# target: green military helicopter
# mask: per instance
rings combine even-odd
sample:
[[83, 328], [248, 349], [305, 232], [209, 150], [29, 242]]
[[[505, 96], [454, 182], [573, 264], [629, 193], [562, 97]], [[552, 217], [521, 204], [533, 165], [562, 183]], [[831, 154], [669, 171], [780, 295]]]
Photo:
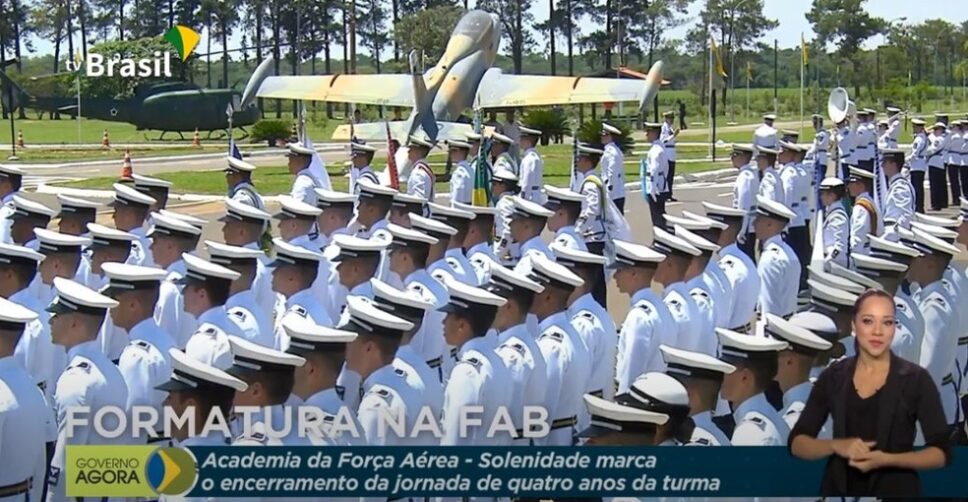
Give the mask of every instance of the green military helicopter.
[[[207, 131], [210, 138], [215, 131], [228, 131], [230, 124], [226, 111], [230, 105], [233, 111], [231, 126], [242, 133], [242, 139], [248, 134], [243, 127], [253, 124], [261, 118], [261, 112], [254, 102], [241, 106], [241, 93], [231, 89], [205, 89], [188, 82], [169, 82], [138, 86], [134, 96], [123, 100], [104, 98], [80, 98], [81, 116], [88, 118], [129, 123], [136, 126], [137, 130], [151, 130], [162, 131], [158, 139], [163, 140], [167, 133], [176, 133], [181, 139], [185, 139], [184, 132]], [[74, 118], [78, 112], [78, 100], [76, 96], [33, 96], [20, 87], [0, 69], [0, 81], [11, 88], [2, 90], [5, 96], [12, 90], [14, 100], [19, 106], [53, 114], [65, 114]]]

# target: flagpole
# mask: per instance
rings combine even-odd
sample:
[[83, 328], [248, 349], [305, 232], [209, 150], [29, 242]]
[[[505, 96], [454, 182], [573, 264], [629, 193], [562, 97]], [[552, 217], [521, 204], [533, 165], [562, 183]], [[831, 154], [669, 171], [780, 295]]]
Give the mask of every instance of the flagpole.
[[713, 77], [714, 69], [713, 40], [711, 34], [707, 33], [709, 40], [709, 73], [708, 77], [709, 81], [709, 117], [710, 121], [709, 128], [709, 154], [710, 158], [714, 158], [715, 150], [714, 126], [715, 120], [713, 105], [713, 101], [715, 93], [713, 86], [714, 81]]
[[748, 118], [750, 115], [750, 94], [751, 72], [751, 68], [749, 60], [747, 63], [747, 76], [746, 81], [747, 79], [746, 86], [747, 90], [746, 97], [746, 114]]
[[802, 134], [803, 128], [804, 104], [804, 82], [805, 64], [804, 64], [806, 48], [803, 33], [801, 33], [801, 54], [800, 77], [800, 131]]

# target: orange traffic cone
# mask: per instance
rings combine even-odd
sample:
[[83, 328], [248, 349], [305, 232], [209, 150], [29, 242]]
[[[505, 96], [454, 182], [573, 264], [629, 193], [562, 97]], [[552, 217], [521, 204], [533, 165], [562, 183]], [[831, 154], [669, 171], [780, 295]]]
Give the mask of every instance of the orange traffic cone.
[[103, 133], [102, 140], [102, 145], [101, 143], [102, 148], [106, 149], [110, 148], [110, 143], [108, 133], [109, 132], [105, 129]]
[[196, 127], [194, 134], [192, 142], [192, 146], [195, 147], [201, 147], [199, 130]]
[[22, 130], [18, 130], [17, 143], [17, 147], [20, 148], [25, 148], [24, 139]]
[[127, 149], [124, 155], [122, 168], [121, 175], [121, 180], [131, 180], [132, 178], [133, 171], [130, 153]]

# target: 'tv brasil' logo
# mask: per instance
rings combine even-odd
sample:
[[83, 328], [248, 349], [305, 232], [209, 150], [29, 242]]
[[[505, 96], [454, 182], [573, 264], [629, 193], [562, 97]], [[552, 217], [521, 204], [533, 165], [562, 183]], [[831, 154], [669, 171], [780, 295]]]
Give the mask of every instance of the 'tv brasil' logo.
[[[145, 77], [168, 78], [172, 77], [171, 68], [171, 53], [167, 51], [156, 51], [152, 58], [123, 58], [116, 56], [110, 59], [101, 54], [89, 53], [84, 63], [86, 76], [90, 77], [113, 76], [118, 75], [124, 77]], [[180, 58], [184, 61], [190, 56], [200, 40], [199, 34], [190, 28], [182, 25], [175, 25], [163, 35], [163, 39], [171, 43]], [[69, 63], [69, 70], [74, 70]]]

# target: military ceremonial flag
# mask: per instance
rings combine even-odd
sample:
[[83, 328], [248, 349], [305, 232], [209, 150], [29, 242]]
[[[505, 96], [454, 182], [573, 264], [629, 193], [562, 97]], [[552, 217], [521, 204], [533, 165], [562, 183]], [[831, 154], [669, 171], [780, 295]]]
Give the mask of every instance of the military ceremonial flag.
[[477, 107], [474, 116], [474, 132], [482, 135], [481, 146], [476, 160], [474, 185], [471, 203], [477, 206], [490, 206], [492, 201], [492, 197], [490, 185], [491, 177], [487, 160], [489, 153], [491, 142], [489, 138], [483, 138], [482, 111]]
[[399, 190], [399, 174], [396, 162], [397, 145], [393, 140], [391, 135], [389, 123], [385, 121], [387, 140], [388, 156], [387, 169], [391, 187], [395, 189]]
[[809, 49], [804, 37], [801, 33], [801, 49], [802, 65], [805, 67], [809, 65]]
[[725, 70], [722, 54], [713, 37], [711, 35], [710, 39], [711, 47], [715, 60], [715, 69], [717, 74], [724, 78], [728, 76]]

